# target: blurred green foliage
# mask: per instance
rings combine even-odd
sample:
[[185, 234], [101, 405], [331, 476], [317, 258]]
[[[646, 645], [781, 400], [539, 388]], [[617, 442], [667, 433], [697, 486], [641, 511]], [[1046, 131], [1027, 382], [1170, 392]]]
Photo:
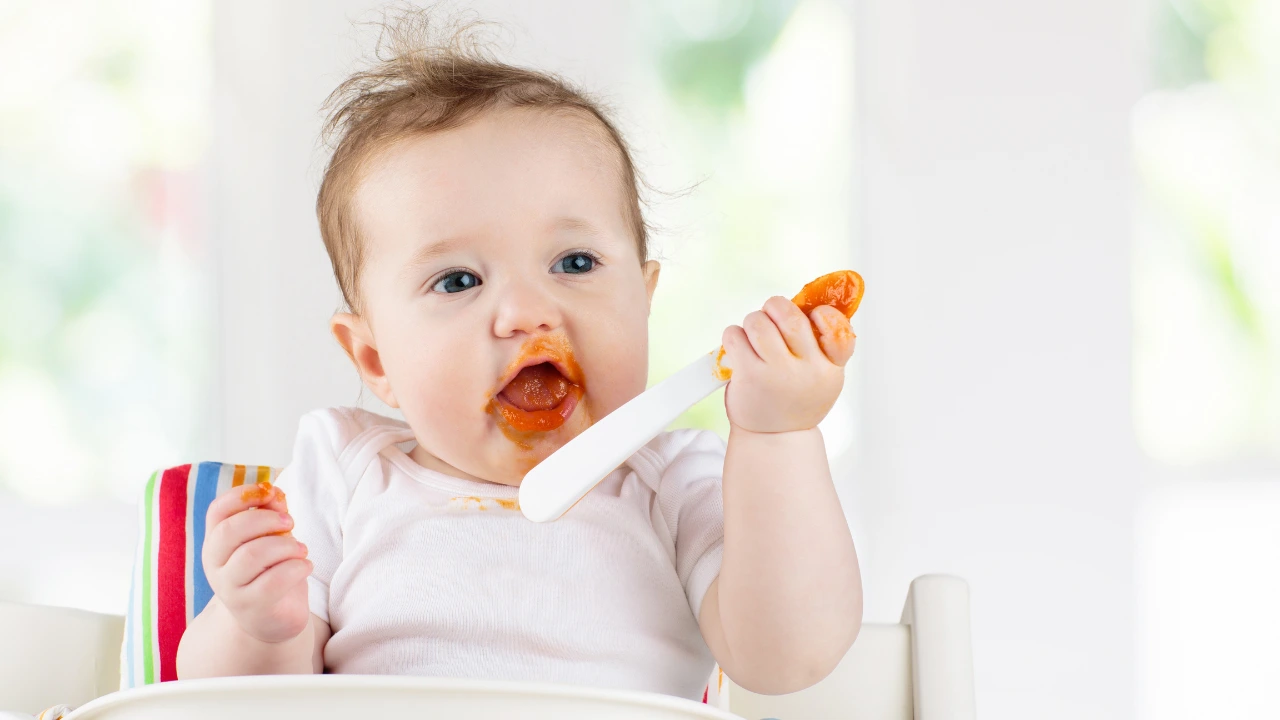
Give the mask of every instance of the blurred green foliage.
[[795, 6], [795, 0], [741, 0], [737, 2], [707, 2], [700, 3], [709, 8], [718, 8], [721, 18], [713, 18], [703, 24], [729, 26], [723, 36], [693, 37], [681, 30], [682, 24], [671, 20], [669, 12], [664, 25], [672, 31], [663, 39], [658, 62], [661, 75], [674, 99], [687, 110], [704, 108], [719, 116], [730, 110], [741, 108], [748, 71], [768, 52]]

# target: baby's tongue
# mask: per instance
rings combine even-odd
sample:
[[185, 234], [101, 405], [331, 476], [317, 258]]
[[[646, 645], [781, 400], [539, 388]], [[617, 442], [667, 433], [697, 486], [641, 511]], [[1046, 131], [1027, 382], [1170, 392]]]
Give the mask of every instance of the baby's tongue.
[[552, 409], [559, 405], [569, 392], [569, 381], [549, 362], [522, 369], [512, 381], [499, 394], [512, 405], [527, 412]]

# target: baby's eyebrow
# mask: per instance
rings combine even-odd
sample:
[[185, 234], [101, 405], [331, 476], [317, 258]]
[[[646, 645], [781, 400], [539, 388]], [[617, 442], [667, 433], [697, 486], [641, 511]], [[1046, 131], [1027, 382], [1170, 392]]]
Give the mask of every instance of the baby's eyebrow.
[[585, 232], [585, 233], [601, 237], [605, 237], [605, 233], [590, 222], [584, 219], [575, 217], [561, 217], [554, 220], [553, 227], [556, 229], [560, 229]]
[[406, 264], [405, 268], [411, 268], [426, 264], [435, 259], [441, 256], [449, 253], [456, 249], [459, 243], [456, 239], [446, 239], [427, 244], [418, 249]]

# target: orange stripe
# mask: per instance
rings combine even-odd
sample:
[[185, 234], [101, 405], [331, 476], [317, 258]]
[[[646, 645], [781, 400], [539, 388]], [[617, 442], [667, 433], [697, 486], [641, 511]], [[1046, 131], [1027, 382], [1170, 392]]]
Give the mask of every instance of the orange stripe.
[[270, 482], [270, 473], [271, 469], [270, 466], [259, 466], [256, 468], [257, 472], [257, 483]]
[[246, 468], [244, 465], [235, 465], [234, 468], [232, 487], [243, 486]]

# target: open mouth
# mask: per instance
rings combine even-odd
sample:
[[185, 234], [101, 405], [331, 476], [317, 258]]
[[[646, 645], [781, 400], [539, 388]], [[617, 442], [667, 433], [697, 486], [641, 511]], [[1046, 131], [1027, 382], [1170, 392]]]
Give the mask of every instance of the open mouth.
[[571, 416], [583, 394], [582, 386], [565, 375], [570, 369], [553, 360], [544, 360], [538, 363], [539, 358], [521, 368], [495, 395], [495, 406], [509, 427], [520, 432], [544, 432], [557, 429]]

